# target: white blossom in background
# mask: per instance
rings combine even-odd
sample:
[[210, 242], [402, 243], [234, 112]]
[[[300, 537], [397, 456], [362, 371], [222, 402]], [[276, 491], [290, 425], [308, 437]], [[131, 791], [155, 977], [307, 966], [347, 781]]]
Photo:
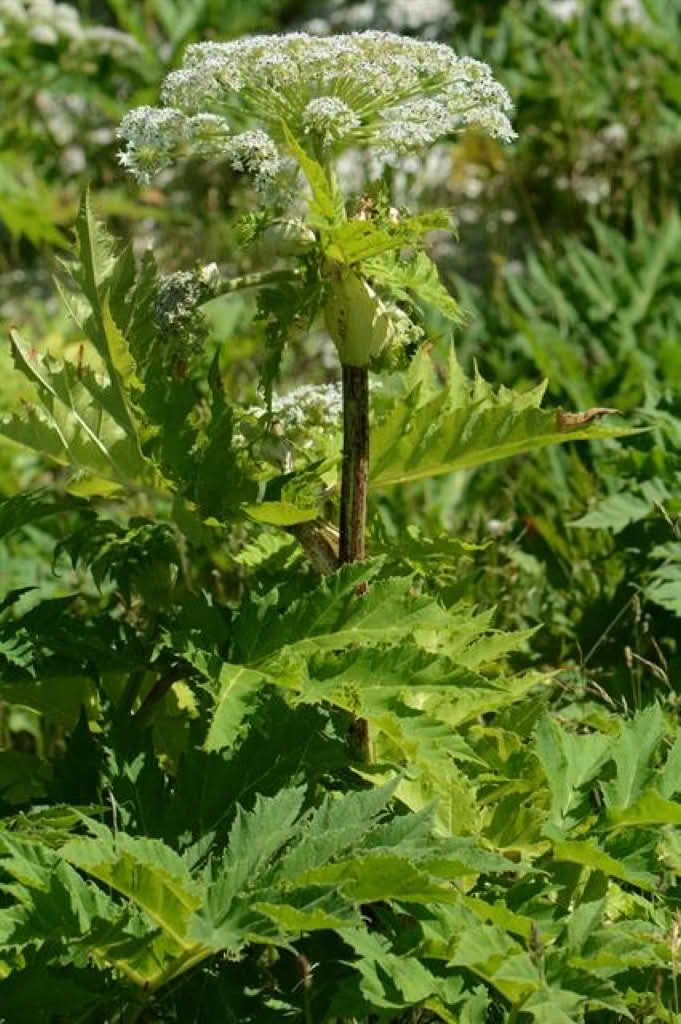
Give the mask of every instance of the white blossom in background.
[[606, 145], [619, 149], [625, 145], [628, 139], [628, 131], [626, 125], [620, 122], [612, 122], [600, 131], [600, 137]]
[[508, 94], [485, 63], [457, 55], [446, 45], [375, 31], [319, 38], [303, 32], [280, 36], [258, 36], [222, 43], [207, 42], [188, 46], [183, 69], [170, 73], [162, 84], [160, 108], [143, 107], [130, 112], [122, 121], [118, 135], [128, 143], [119, 160], [143, 182], [177, 158], [194, 152], [221, 157], [253, 177], [259, 187], [272, 182], [288, 156], [282, 130], [282, 121], [310, 154], [327, 162], [352, 146], [392, 160], [424, 149], [444, 136], [472, 126], [506, 142], [516, 137], [507, 115], [512, 105]]
[[[395, 203], [412, 207], [417, 206], [426, 192], [448, 190], [453, 163], [452, 145], [437, 142], [426, 151], [418, 154], [408, 154], [402, 157], [394, 168], [391, 191]], [[337, 160], [335, 170], [340, 185], [346, 193], [360, 193], [367, 183], [380, 178], [389, 161], [385, 154], [369, 153], [356, 147], [344, 151]]]
[[82, 23], [80, 13], [74, 5], [46, 0], [0, 0], [0, 38], [12, 34], [15, 38], [20, 31], [30, 40], [43, 45], [55, 45], [65, 41], [72, 50], [86, 54], [90, 58], [97, 55], [108, 55], [116, 59], [125, 58], [136, 52], [142, 52], [142, 47], [133, 36], [115, 29], [102, 26], [88, 26]]
[[571, 184], [574, 191], [578, 198], [589, 205], [596, 206], [609, 197], [611, 189], [610, 183], [608, 179], [603, 177], [573, 174]]
[[[650, 19], [642, 0], [612, 0], [606, 12], [608, 20], [617, 25], [628, 23], [634, 23], [640, 25], [650, 24]], [[567, 22], [580, 15], [584, 14], [584, 0], [545, 0], [544, 5], [551, 15], [559, 20]]]
[[651, 23], [647, 12], [641, 0], [613, 0], [609, 10], [609, 16], [614, 23], [619, 24], [630, 22], [640, 25]]
[[545, 4], [548, 11], [557, 19], [563, 21], [569, 21], [582, 11], [582, 0], [548, 0]]
[[372, 28], [400, 32], [418, 33], [422, 38], [430, 39], [446, 33], [455, 25], [458, 18], [450, 0], [373, 0], [349, 4], [344, 0], [331, 0], [320, 10], [317, 6], [315, 17], [304, 22], [303, 28], [314, 35], [323, 35], [335, 31], [360, 30]]
[[25, 23], [27, 19], [27, 13], [24, 3], [19, 0], [0, 0], [0, 18], [4, 18], [19, 23]]
[[417, 31], [428, 25], [434, 25], [451, 19], [453, 15], [452, 6], [450, 0], [420, 0], [416, 3], [412, 0], [392, 0], [386, 6], [386, 16], [392, 28], [397, 31], [409, 30]]

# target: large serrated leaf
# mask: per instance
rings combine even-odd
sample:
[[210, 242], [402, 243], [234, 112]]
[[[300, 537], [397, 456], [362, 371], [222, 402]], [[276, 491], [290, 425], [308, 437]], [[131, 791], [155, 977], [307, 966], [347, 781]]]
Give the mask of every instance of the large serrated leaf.
[[226, 943], [239, 941], [235, 918], [239, 915], [238, 901], [248, 901], [247, 890], [255, 890], [263, 873], [268, 871], [272, 859], [291, 838], [304, 801], [305, 790], [301, 787], [294, 789], [283, 789], [271, 798], [258, 796], [253, 811], [247, 813], [239, 806], [230, 832], [228, 849], [206, 893], [203, 906], [193, 921], [191, 933], [203, 942], [222, 948]]
[[611, 738], [598, 734], [577, 735], [562, 729], [558, 723], [547, 714], [540, 721], [537, 725], [535, 750], [545, 772], [551, 792], [550, 823], [559, 829], [567, 829], [574, 823], [573, 812], [583, 798], [581, 788], [592, 779], [609, 754]]
[[617, 772], [614, 780], [602, 783], [602, 789], [605, 801], [610, 813], [622, 811], [634, 804], [652, 782], [655, 768], [654, 758], [665, 732], [663, 715], [659, 705], [655, 703], [637, 715], [633, 721], [621, 723], [619, 736], [610, 746], [610, 755], [616, 764]]
[[397, 900], [414, 903], [458, 903], [460, 897], [456, 890], [433, 879], [427, 872], [420, 870], [407, 859], [392, 855], [375, 855], [365, 854], [305, 872], [299, 880], [306, 884], [319, 884], [337, 886], [352, 903], [364, 903], [376, 900]]
[[320, 806], [309, 816], [305, 830], [284, 856], [277, 870], [276, 883], [293, 884], [308, 872], [327, 863], [353, 847], [374, 827], [378, 815], [386, 809], [396, 789], [396, 781], [385, 786], [372, 788], [368, 791], [348, 794], [341, 801], [327, 796]]
[[11, 332], [12, 350], [16, 367], [29, 379], [36, 389], [42, 408], [26, 405], [22, 413], [0, 419], [0, 433], [78, 472], [85, 472], [116, 486], [159, 487], [159, 477], [151, 464], [141, 453], [137, 436], [121, 426], [116, 392], [109, 383], [103, 382], [89, 368], [68, 362], [58, 363], [48, 358], [43, 359], [23, 346], [16, 332]]
[[546, 446], [572, 440], [602, 439], [622, 436], [632, 431], [595, 425], [592, 421], [609, 410], [590, 410], [585, 413], [574, 414], [537, 408], [544, 388], [520, 394], [502, 388], [496, 393], [477, 375], [469, 388], [464, 388], [458, 374], [453, 380], [456, 389], [444, 388], [440, 394], [425, 404], [421, 404], [417, 391], [401, 396], [387, 416], [372, 432], [370, 484], [373, 489], [380, 489], [482, 465], [488, 462], [538, 450]]
[[367, 645], [393, 643], [421, 628], [447, 627], [448, 615], [432, 597], [411, 595], [412, 581], [409, 577], [373, 582], [365, 596], [358, 600], [357, 589], [361, 584], [374, 580], [383, 564], [379, 561], [349, 565], [325, 577], [315, 590], [291, 604], [284, 613], [277, 609], [265, 610], [259, 616], [257, 607], [247, 608], [237, 624], [236, 634], [244, 659], [250, 664], [261, 663], [265, 657], [285, 649], [291, 654], [307, 656], [323, 649], [338, 649], [352, 645]]
[[657, 887], [657, 877], [652, 873], [635, 870], [598, 847], [595, 842], [588, 840], [561, 840], [553, 843], [553, 856], [555, 860], [579, 864], [596, 872], [601, 872], [607, 876], [620, 879], [642, 889], [652, 891]]
[[177, 945], [177, 952], [190, 949], [192, 944], [187, 937], [187, 926], [190, 916], [200, 906], [200, 893], [183, 860], [166, 845], [158, 840], [137, 838], [122, 833], [107, 839], [76, 839], [65, 844], [60, 852], [67, 861], [122, 894], [149, 917]]

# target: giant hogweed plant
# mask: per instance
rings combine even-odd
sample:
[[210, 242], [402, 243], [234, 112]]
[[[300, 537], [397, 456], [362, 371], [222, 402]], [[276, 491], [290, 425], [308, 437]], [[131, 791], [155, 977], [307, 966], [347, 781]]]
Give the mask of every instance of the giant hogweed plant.
[[[485, 66], [456, 57], [445, 47], [370, 33], [322, 40], [299, 36], [190, 47], [185, 68], [168, 76], [161, 108], [135, 110], [123, 121], [124, 163], [142, 178], [190, 152], [225, 159], [253, 178], [259, 199], [247, 231], [272, 254], [272, 264], [257, 274], [224, 282], [215, 266], [160, 277], [150, 252], [137, 269], [128, 248], [119, 253], [83, 198], [72, 257], [61, 262], [60, 289], [84, 342], [76, 362], [43, 358], [12, 335], [15, 365], [34, 387], [35, 401], [1, 423], [2, 434], [45, 455], [61, 469], [62, 494], [21, 494], [0, 503], [0, 533], [9, 534], [60, 514], [63, 534], [55, 554], [86, 568], [99, 588], [26, 605], [23, 590], [7, 593], [1, 609], [0, 869], [2, 873], [0, 1014], [7, 1019], [154, 1020], [315, 1021], [613, 1021], [676, 1006], [678, 945], [670, 906], [680, 857], [680, 740], [655, 706], [628, 724], [593, 710], [579, 728], [548, 713], [545, 677], [511, 671], [507, 656], [527, 639], [493, 631], [490, 614], [448, 599], [432, 566], [456, 568], [469, 553], [462, 542], [410, 533], [403, 552], [366, 536], [366, 503], [372, 492], [573, 439], [613, 435], [593, 422], [606, 410], [541, 410], [542, 388], [521, 394], [464, 377], [454, 358], [441, 384], [427, 358], [427, 309], [457, 323], [460, 314], [423, 248], [428, 231], [450, 226], [448, 214], [395, 211], [379, 190], [345, 197], [334, 172], [334, 158], [350, 143], [402, 153], [470, 124], [509, 139], [508, 99]], [[225, 396], [217, 359], [205, 367], [203, 303], [217, 294], [256, 286], [268, 342], [262, 410], [240, 406]], [[338, 349], [343, 389], [282, 399], [273, 394], [282, 348], [320, 318]], [[368, 372], [389, 372], [389, 384], [369, 408]], [[338, 509], [339, 543], [326, 519]]]

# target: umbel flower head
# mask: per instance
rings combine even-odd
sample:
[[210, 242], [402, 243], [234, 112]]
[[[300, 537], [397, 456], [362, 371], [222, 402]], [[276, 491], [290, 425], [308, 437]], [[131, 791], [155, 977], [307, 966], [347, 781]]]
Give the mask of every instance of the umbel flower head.
[[472, 126], [505, 142], [515, 137], [507, 113], [511, 107], [510, 97], [485, 64], [456, 54], [446, 45], [404, 37], [388, 32], [368, 31], [320, 38], [299, 32], [281, 36], [258, 36], [222, 43], [206, 42], [188, 46], [183, 69], [169, 73], [161, 88], [161, 108], [142, 107], [129, 112], [120, 125], [119, 136], [127, 141], [127, 149], [119, 155], [120, 162], [142, 182], [183, 155], [195, 153], [225, 159], [236, 169], [252, 176], [257, 186], [267, 186], [276, 178], [288, 153], [282, 128], [283, 122], [306, 151], [324, 164], [348, 147], [362, 147], [390, 158], [425, 148], [441, 137]]

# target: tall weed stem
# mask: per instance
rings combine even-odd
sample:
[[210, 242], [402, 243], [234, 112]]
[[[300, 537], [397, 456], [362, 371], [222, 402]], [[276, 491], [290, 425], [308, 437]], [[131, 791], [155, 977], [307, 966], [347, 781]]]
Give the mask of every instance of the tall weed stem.
[[340, 511], [340, 538], [339, 557], [341, 565], [364, 560], [366, 551], [366, 524], [369, 453], [369, 393], [367, 368], [342, 364], [343, 419], [343, 454]]
[[[342, 364], [343, 427], [343, 451], [339, 527], [339, 560], [341, 565], [364, 560], [366, 552], [366, 527], [369, 456], [369, 393], [367, 368]], [[351, 724], [351, 742], [359, 757], [366, 762], [371, 760], [368, 721], [363, 718], [355, 718]], [[361, 584], [358, 590], [358, 598], [366, 592], [366, 584]]]

